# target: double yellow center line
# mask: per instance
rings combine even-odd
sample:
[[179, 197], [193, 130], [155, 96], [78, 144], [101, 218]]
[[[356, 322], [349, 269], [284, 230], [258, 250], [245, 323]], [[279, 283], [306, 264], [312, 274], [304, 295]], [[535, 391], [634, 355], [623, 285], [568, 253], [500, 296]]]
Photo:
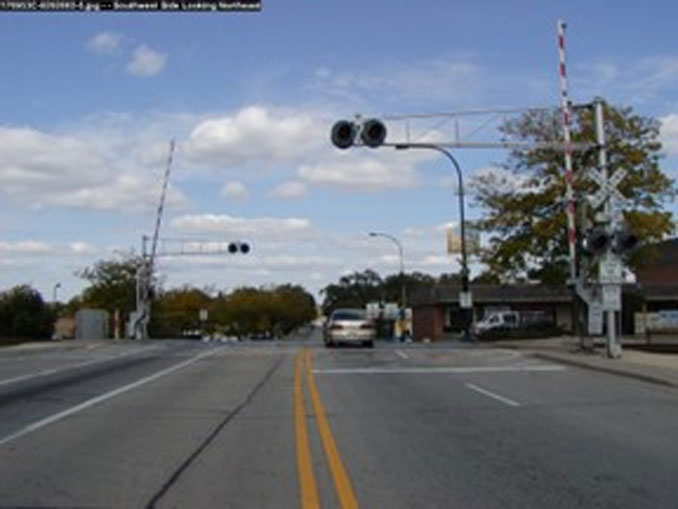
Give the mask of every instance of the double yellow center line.
[[302, 382], [304, 371], [304, 359], [306, 379], [318, 430], [340, 504], [345, 509], [353, 509], [359, 507], [348, 475], [344, 467], [331, 431], [316, 384], [312, 370], [311, 351], [307, 349], [298, 353], [295, 363], [294, 394], [295, 424], [297, 459], [297, 465], [299, 476], [302, 509], [320, 508], [320, 504], [314, 471], [312, 466]]

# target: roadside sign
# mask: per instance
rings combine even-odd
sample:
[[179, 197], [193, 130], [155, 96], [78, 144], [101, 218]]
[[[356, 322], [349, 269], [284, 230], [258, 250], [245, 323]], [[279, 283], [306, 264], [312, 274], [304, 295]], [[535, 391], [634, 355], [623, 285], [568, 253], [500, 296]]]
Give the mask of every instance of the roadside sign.
[[602, 285], [602, 305], [604, 310], [609, 311], [620, 311], [622, 306], [621, 305], [621, 289], [619, 285], [615, 284]]
[[473, 306], [472, 300], [472, 296], [471, 292], [466, 292], [460, 291], [459, 294], [459, 304], [460, 308], [465, 309], [471, 309]]
[[202, 322], [204, 322], [208, 320], [208, 310], [206, 309], [200, 309], [199, 312], [199, 320]]
[[375, 320], [379, 318], [381, 312], [380, 303], [378, 302], [371, 302], [366, 304], [366, 314], [369, 319], [371, 319]]
[[383, 309], [383, 318], [390, 320], [397, 320], [399, 316], [399, 307], [397, 303], [385, 303]]
[[588, 308], [588, 333], [591, 335], [602, 335], [603, 331], [603, 308], [602, 304], [598, 303], [591, 303]]
[[623, 266], [621, 260], [617, 257], [609, 254], [601, 259], [599, 267], [599, 281], [603, 284], [607, 283], [610, 284], [618, 284], [622, 283]]
[[[465, 237], [467, 254], [475, 254], [480, 253], [481, 249], [480, 244], [480, 231], [472, 225], [467, 222], [465, 224]], [[461, 231], [458, 225], [454, 227], [448, 227], [446, 231], [447, 254], [460, 254], [462, 251], [462, 246]]]
[[661, 323], [663, 327], [672, 329], [678, 327], [678, 310], [660, 310], [658, 313]]

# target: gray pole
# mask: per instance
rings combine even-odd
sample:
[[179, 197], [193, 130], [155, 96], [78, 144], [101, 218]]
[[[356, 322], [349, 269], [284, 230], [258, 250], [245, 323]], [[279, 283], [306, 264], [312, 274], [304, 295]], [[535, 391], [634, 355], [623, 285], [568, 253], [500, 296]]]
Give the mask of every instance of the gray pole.
[[[465, 226], [464, 196], [463, 177], [459, 164], [451, 153], [445, 149], [435, 144], [417, 143], [409, 143], [407, 144], [395, 144], [395, 149], [402, 149], [419, 148], [435, 150], [445, 155], [451, 162], [457, 173], [459, 190], [459, 203], [461, 227], [461, 249], [462, 261], [461, 266], [462, 290], [465, 294], [469, 294], [469, 274], [467, 262], [467, 256]], [[463, 340], [471, 340], [470, 329], [470, 321], [472, 309], [461, 308], [461, 301], [460, 304], [460, 309], [462, 309], [463, 331]]]
[[[598, 147], [598, 159], [599, 169], [606, 182], [609, 176], [605, 143], [603, 100], [597, 97], [594, 101], [594, 112], [596, 135], [596, 140]], [[621, 356], [621, 348], [616, 339], [616, 323], [614, 310], [605, 310], [607, 326], [606, 347], [606, 356], [609, 358], [616, 358]], [[604, 205], [604, 213], [607, 224], [608, 233], [611, 225], [612, 219], [610, 200], [609, 196]]]
[[57, 301], [57, 292], [58, 290], [61, 286], [61, 282], [58, 282], [54, 285], [53, 290], [53, 302], [56, 303]]
[[379, 232], [370, 232], [368, 236], [374, 237], [379, 236], [384, 237], [392, 241], [397, 247], [399, 254], [399, 264], [400, 272], [399, 274], [401, 290], [401, 304], [402, 308], [406, 308], [406, 292], [404, 280], [404, 263], [403, 250], [401, 242], [395, 237], [385, 233]]

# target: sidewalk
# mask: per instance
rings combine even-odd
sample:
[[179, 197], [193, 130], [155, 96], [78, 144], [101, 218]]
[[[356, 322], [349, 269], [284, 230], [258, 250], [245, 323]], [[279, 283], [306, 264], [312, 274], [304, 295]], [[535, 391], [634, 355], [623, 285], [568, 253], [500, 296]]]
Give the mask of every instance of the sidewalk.
[[672, 353], [652, 353], [633, 350], [627, 347], [623, 349], [622, 357], [618, 359], [609, 359], [605, 357], [605, 350], [601, 343], [597, 342], [594, 352], [587, 352], [579, 350], [579, 343], [577, 339], [572, 337], [562, 337], [549, 339], [531, 340], [498, 341], [487, 344], [492, 346], [517, 349], [524, 351], [538, 358], [559, 362], [575, 366], [633, 378], [670, 387], [678, 387], [678, 354]]

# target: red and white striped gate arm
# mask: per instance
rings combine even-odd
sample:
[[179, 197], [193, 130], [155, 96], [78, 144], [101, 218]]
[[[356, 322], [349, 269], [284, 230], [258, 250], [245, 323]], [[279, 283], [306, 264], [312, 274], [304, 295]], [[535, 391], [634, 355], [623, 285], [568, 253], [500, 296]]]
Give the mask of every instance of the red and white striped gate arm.
[[561, 103], [563, 130], [563, 134], [565, 146], [564, 156], [565, 160], [565, 182], [566, 186], [565, 197], [570, 264], [570, 277], [573, 282], [576, 277], [576, 255], [575, 244], [576, 240], [575, 223], [575, 204], [573, 190], [573, 180], [572, 157], [571, 138], [570, 127], [571, 117], [567, 86], [565, 39], [565, 31], [566, 25], [564, 21], [558, 20], [559, 78], [560, 76]]

